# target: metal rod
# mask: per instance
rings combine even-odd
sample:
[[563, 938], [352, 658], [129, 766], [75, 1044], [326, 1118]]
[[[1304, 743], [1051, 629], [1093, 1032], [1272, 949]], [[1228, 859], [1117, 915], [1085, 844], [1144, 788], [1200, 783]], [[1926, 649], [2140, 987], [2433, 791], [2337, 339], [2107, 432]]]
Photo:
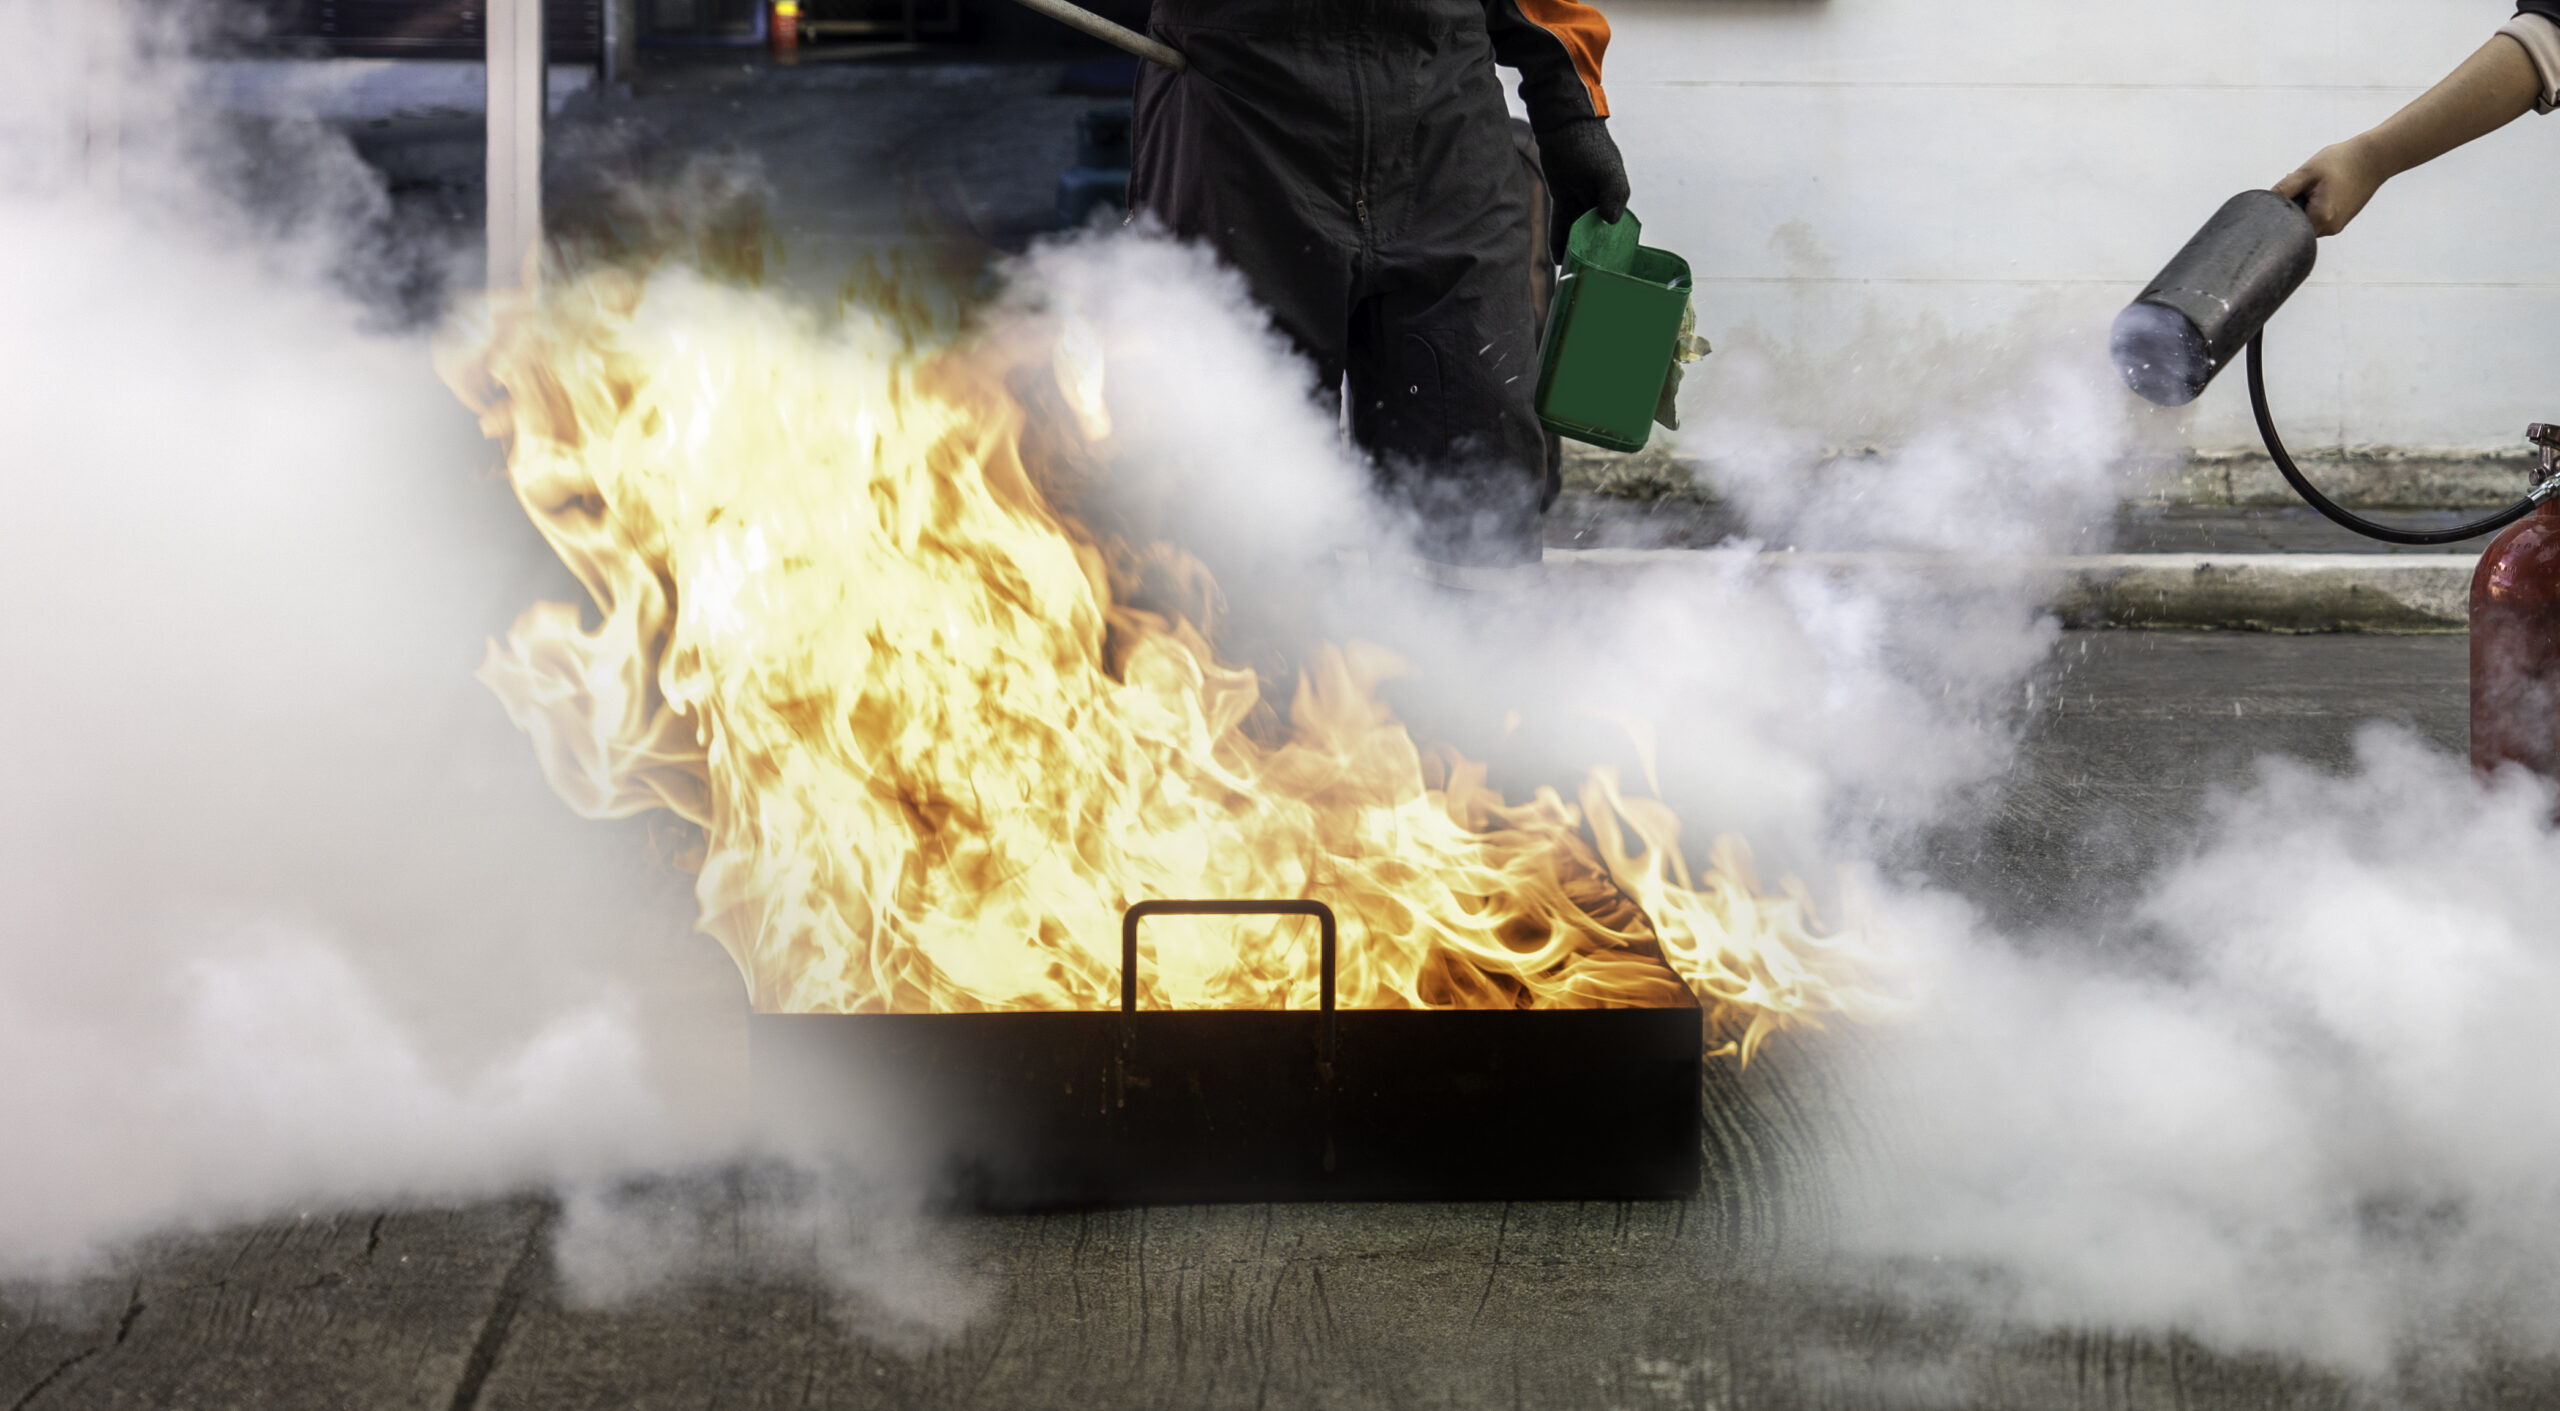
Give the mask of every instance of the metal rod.
[[538, 278], [542, 231], [542, 139], [546, 111], [545, 0], [493, 0], [485, 11], [487, 281], [491, 289], [514, 289]]
[[1018, 0], [1025, 6], [1123, 50], [1179, 73], [1187, 71], [1187, 61], [1180, 52], [1156, 40], [1129, 29], [1066, 0]]

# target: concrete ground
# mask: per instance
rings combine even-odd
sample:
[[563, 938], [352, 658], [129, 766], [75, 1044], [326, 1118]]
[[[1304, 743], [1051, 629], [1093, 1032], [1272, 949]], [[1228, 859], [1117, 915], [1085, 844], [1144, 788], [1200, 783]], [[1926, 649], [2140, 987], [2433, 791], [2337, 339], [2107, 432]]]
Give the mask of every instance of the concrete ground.
[[[537, 1194], [460, 1210], [340, 1210], [158, 1240], [82, 1285], [0, 1293], [0, 1405], [18, 1411], [84, 1407], [1235, 1407], [1662, 1407], [2309, 1408], [2388, 1402], [2492, 1409], [2560, 1406], [2560, 1366], [2467, 1347], [2405, 1362], [2391, 1386], [2361, 1386], [2282, 1360], [2221, 1355], [2180, 1337], [2003, 1327], [1903, 1297], [1820, 1255], [1822, 1215], [1796, 1181], [1813, 1156], [1855, 1141], [1826, 1107], [1825, 1064], [1857, 1046], [1853, 1034], [1778, 1048], [1745, 1071], [1710, 1065], [1707, 1179], [1695, 1200], [1654, 1204], [1164, 1208], [1040, 1216], [944, 1216], [919, 1223], [904, 1264], [882, 1266], [887, 1292], [954, 1277], [982, 1300], [958, 1330], [932, 1335], [881, 1321], [879, 1306], [788, 1273], [794, 1240], [696, 1192], [692, 1208], [738, 1254], [710, 1276], [615, 1307], [576, 1306], [560, 1278], [557, 1206]], [[1934, 868], [2011, 923], [2103, 926], [2109, 907], [2196, 817], [2206, 792], [2270, 750], [2340, 765], [2364, 721], [2397, 720], [2450, 750], [2464, 745], [2464, 641], [2459, 636], [2070, 633], [2041, 678], [2030, 748], [1981, 821], [1935, 840]]]

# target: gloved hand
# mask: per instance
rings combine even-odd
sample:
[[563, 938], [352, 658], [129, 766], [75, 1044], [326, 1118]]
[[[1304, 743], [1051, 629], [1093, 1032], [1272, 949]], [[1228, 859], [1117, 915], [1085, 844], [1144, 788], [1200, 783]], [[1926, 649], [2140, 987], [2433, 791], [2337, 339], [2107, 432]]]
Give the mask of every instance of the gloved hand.
[[1550, 195], [1550, 253], [1561, 264], [1572, 224], [1586, 211], [1597, 209], [1606, 220], [1614, 221], [1624, 213], [1629, 196], [1629, 184], [1620, 155], [1602, 117], [1573, 119], [1536, 135], [1540, 158]]

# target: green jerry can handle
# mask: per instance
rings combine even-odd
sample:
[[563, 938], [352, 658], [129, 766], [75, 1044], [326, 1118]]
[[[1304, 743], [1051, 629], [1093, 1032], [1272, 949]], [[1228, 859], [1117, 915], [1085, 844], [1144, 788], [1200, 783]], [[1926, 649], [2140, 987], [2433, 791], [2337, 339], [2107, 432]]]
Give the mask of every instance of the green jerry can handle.
[[1569, 273], [1577, 267], [1599, 269], [1622, 274], [1631, 273], [1640, 246], [1641, 222], [1632, 211], [1627, 211], [1615, 222], [1604, 221], [1595, 208], [1578, 217], [1568, 232], [1565, 263]]
[[1564, 262], [1542, 340], [1535, 405], [1542, 424], [1559, 435], [1624, 453], [1642, 449], [1656, 420], [1673, 425], [1672, 403], [1682, 355], [1704, 345], [1689, 336], [1691, 276], [1687, 262], [1676, 254], [1640, 244], [1641, 224], [1631, 211], [1610, 223], [1591, 210], [1576, 220], [1569, 233]]

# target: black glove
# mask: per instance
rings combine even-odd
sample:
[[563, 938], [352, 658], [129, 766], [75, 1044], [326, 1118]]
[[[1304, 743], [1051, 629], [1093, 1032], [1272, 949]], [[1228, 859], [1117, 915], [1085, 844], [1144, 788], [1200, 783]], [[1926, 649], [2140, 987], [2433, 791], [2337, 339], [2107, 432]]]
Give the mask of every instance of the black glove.
[[1538, 150], [1550, 197], [1550, 256], [1561, 264], [1571, 226], [1584, 212], [1597, 209], [1605, 220], [1614, 222], [1624, 213], [1629, 196], [1629, 184], [1618, 148], [1608, 133], [1604, 117], [1577, 118], [1537, 134]]

